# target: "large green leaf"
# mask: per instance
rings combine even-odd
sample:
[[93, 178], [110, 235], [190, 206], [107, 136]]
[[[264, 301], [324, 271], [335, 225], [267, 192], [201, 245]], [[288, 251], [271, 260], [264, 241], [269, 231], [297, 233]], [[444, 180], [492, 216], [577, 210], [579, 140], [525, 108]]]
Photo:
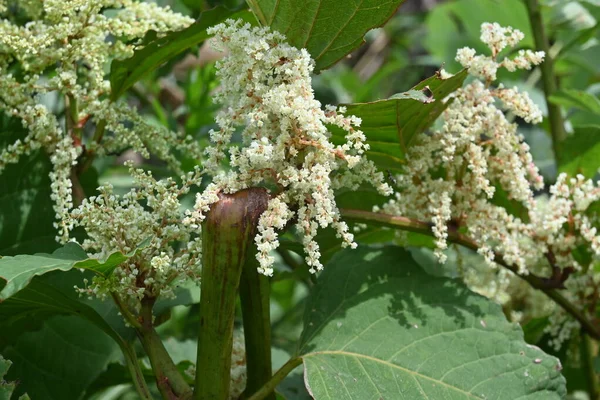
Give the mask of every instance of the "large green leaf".
[[222, 6], [202, 13], [199, 18], [194, 24], [183, 30], [170, 33], [163, 37], [156, 39], [156, 32], [149, 33], [155, 37], [146, 37], [147, 43], [130, 58], [123, 60], [114, 60], [111, 65], [110, 75], [111, 91], [111, 99], [116, 100], [145, 75], [182, 52], [201, 43], [210, 37], [206, 29], [223, 21], [228, 18], [241, 18], [251, 21], [249, 11], [243, 11], [236, 14]]
[[[13, 296], [0, 303], [0, 328], [3, 332], [0, 336], [0, 345], [14, 338], [7, 338], [3, 335], [17, 335], [25, 331], [38, 328], [45, 319], [58, 315], [75, 315], [87, 319], [118, 342], [120, 340], [119, 336], [100, 314], [93, 308], [76, 299], [75, 291], [71, 285], [68, 289], [73, 293], [66, 293], [52, 285], [45, 276], [33, 279], [28, 285]], [[66, 280], [70, 282], [77, 281], [75, 275], [80, 275], [79, 283], [82, 279], [81, 272], [75, 270], [60, 275], [60, 279]]]
[[366, 32], [382, 25], [389, 19], [404, 0], [370, 0], [350, 1], [328, 0], [308, 0], [304, 1], [290, 0], [247, 0], [250, 7], [261, 23], [286, 35], [288, 43], [298, 48], [306, 48], [316, 62], [316, 71], [328, 68], [363, 43], [363, 38]]
[[85, 251], [76, 243], [71, 242], [51, 254], [21, 255], [0, 258], [0, 279], [7, 282], [0, 291], [0, 302], [10, 297], [28, 285], [32, 278], [54, 271], [66, 271], [76, 268], [86, 269], [104, 277], [109, 276], [117, 266], [132, 256], [140, 249], [146, 247], [149, 243], [148, 239], [127, 255], [116, 251], [103, 260], [89, 258]]
[[398, 247], [364, 248], [340, 252], [325, 268], [306, 308], [305, 328], [301, 337], [299, 355], [304, 361], [306, 386], [315, 399], [408, 399], [536, 399], [543, 400], [562, 399], [566, 394], [565, 381], [560, 372], [561, 368], [559, 360], [544, 353], [536, 347], [525, 344], [520, 326], [507, 322], [499, 305], [471, 292], [459, 281], [429, 276], [417, 265], [406, 251]]
[[565, 172], [572, 176], [578, 174], [582, 174], [588, 178], [594, 178], [600, 167], [600, 126], [595, 126], [586, 126], [576, 127], [574, 133], [565, 140], [560, 143], [560, 148], [558, 166], [560, 172]]
[[54, 400], [81, 399], [88, 385], [92, 383], [110, 363], [119, 360], [119, 349], [117, 344], [91, 323], [75, 316], [57, 316], [47, 321], [41, 330], [22, 334], [15, 344], [3, 350], [3, 354], [14, 362], [8, 374], [8, 379], [20, 381], [17, 391], [26, 391], [34, 399]]
[[590, 93], [585, 92], [572, 89], [566, 89], [557, 92], [550, 97], [550, 101], [556, 104], [569, 108], [571, 107], [590, 112], [600, 115], [600, 99], [596, 96]]
[[[448, 107], [449, 103], [444, 101], [447, 96], [462, 86], [468, 72], [464, 70], [448, 79], [442, 80], [437, 74], [421, 82], [408, 92], [395, 95], [388, 99], [365, 103], [347, 104], [347, 114], [357, 116], [362, 119], [361, 129], [366, 136], [370, 148], [367, 152], [368, 158], [376, 163], [380, 169], [394, 171], [401, 170], [405, 159], [406, 152], [416, 136], [426, 130], [440, 115]], [[344, 132], [340, 129], [332, 128], [333, 135], [332, 141], [337, 144], [344, 143]]]
[[[29, 155], [23, 156], [17, 164], [9, 164], [0, 174], [0, 255], [10, 255], [40, 252], [53, 252], [58, 246], [55, 239], [57, 232], [53, 226], [55, 215], [50, 197], [50, 183], [49, 174], [52, 168], [49, 158], [43, 150], [38, 150]], [[21, 122], [15, 118], [10, 119], [0, 114], [0, 150], [4, 148], [18, 139], [22, 139], [27, 133]]]

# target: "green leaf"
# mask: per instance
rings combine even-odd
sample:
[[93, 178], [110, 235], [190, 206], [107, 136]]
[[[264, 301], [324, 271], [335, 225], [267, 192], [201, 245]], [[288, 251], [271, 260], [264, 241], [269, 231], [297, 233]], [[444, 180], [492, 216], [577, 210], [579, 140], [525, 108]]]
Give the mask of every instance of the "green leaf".
[[10, 297], [27, 286], [35, 276], [39, 276], [54, 271], [66, 271], [76, 268], [86, 269], [104, 277], [108, 277], [118, 265], [134, 255], [139, 250], [147, 246], [151, 240], [147, 239], [131, 252], [125, 255], [120, 252], [115, 252], [111, 254], [104, 260], [89, 258], [86, 253], [77, 243], [71, 242], [51, 254], [21, 255], [0, 258], [0, 278], [7, 282], [0, 292], [0, 302]]
[[[388, 99], [365, 103], [347, 104], [347, 114], [357, 116], [362, 119], [361, 129], [367, 138], [370, 148], [367, 152], [367, 157], [374, 162], [383, 170], [398, 171], [402, 169], [406, 153], [417, 134], [424, 132], [440, 115], [448, 107], [449, 103], [443, 101], [447, 96], [462, 86], [468, 72], [464, 70], [448, 79], [442, 80], [436, 75], [421, 82], [408, 92], [395, 95]], [[337, 144], [344, 143], [344, 131], [338, 128], [332, 128], [332, 141]]]
[[600, 115], [600, 99], [594, 95], [589, 93], [572, 89], [566, 89], [557, 92], [550, 97], [551, 102], [567, 108], [571, 107], [590, 112]]
[[194, 24], [183, 30], [170, 33], [163, 37], [156, 39], [156, 32], [153, 33], [154, 37], [147, 37], [147, 42], [142, 49], [136, 51], [132, 57], [124, 60], [114, 60], [111, 65], [110, 73], [111, 93], [111, 100], [116, 100], [145, 75], [182, 52], [201, 43], [210, 37], [206, 29], [221, 22], [230, 17], [250, 20], [251, 14], [247, 11], [242, 11], [235, 14], [222, 6], [202, 13], [199, 18]]
[[[23, 155], [17, 164], [8, 164], [0, 174], [0, 255], [32, 254], [36, 252], [53, 252], [58, 246], [55, 239], [57, 232], [53, 225], [55, 217], [51, 195], [49, 174], [52, 168], [49, 158], [43, 150], [38, 150], [29, 155]], [[0, 115], [0, 148], [5, 148], [16, 140], [22, 139], [27, 133], [20, 120]]]
[[305, 315], [305, 327], [298, 352], [304, 363], [307, 388], [315, 399], [443, 399], [562, 399], [566, 395], [565, 380], [559, 372], [561, 368], [559, 360], [545, 354], [539, 348], [525, 344], [520, 326], [507, 322], [500, 306], [470, 291], [457, 280], [429, 276], [417, 265], [406, 251], [398, 247], [370, 248], [361, 247], [357, 250], [342, 251], [326, 266], [311, 296]]
[[17, 389], [26, 390], [33, 399], [55, 400], [76, 399], [82, 398], [85, 390], [102, 372], [109, 363], [119, 360], [119, 349], [116, 343], [96, 327], [87, 321], [73, 316], [57, 316], [46, 322], [40, 331], [26, 333], [20, 336], [15, 345], [3, 350], [3, 354], [11, 359], [14, 363], [8, 375], [9, 378], [21, 382]]
[[595, 37], [596, 33], [600, 27], [600, 24], [596, 24], [596, 25], [590, 28], [585, 29], [579, 32], [560, 49], [558, 53], [555, 57], [555, 59], [561, 58], [567, 54], [573, 49], [584, 45]]
[[587, 126], [576, 127], [574, 133], [566, 139], [560, 143], [560, 148], [558, 164], [559, 172], [565, 172], [571, 176], [578, 174], [582, 174], [588, 178], [593, 178], [600, 167], [600, 126], [595, 126], [591, 125]]
[[16, 386], [15, 382], [8, 382], [4, 381], [4, 377], [8, 370], [12, 364], [12, 362], [3, 358], [0, 354], [0, 399], [5, 400], [9, 400]]
[[[120, 337], [108, 323], [91, 307], [77, 300], [74, 289], [70, 287], [73, 293], [67, 294], [45, 280], [47, 276], [34, 278], [28, 285], [13, 296], [0, 303], [0, 329], [17, 334], [36, 328], [40, 325], [39, 322], [56, 315], [76, 315], [91, 322], [119, 343]], [[71, 277], [61, 274], [59, 278], [71, 281]], [[79, 271], [74, 270], [67, 274], [82, 275]]]
[[306, 48], [316, 62], [316, 71], [328, 68], [362, 44], [364, 35], [371, 29], [381, 26], [389, 19], [404, 0], [364, 0], [351, 2], [335, 0], [309, 0], [305, 1], [289, 0], [247, 0], [248, 4], [262, 25], [268, 26], [286, 35], [288, 43], [298, 48]]

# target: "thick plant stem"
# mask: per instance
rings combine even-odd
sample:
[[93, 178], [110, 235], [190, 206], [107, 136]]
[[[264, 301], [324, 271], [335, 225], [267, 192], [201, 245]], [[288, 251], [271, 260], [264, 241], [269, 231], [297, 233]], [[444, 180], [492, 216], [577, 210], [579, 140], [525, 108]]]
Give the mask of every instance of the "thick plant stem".
[[560, 106], [550, 102], [550, 97], [557, 91], [557, 81], [554, 70], [554, 61], [550, 53], [550, 45], [545, 29], [538, 0], [525, 0], [531, 27], [537, 49], [544, 51], [546, 55], [545, 60], [540, 66], [544, 90], [545, 99], [547, 104], [549, 121], [553, 144], [553, 149], [556, 161], [559, 156], [560, 142], [564, 140], [566, 136], [563, 117]]
[[[239, 291], [240, 295], [243, 320], [246, 355], [247, 383], [244, 396], [249, 397], [260, 389], [263, 385], [269, 381], [272, 375], [270, 310], [269, 299], [270, 285], [268, 277], [258, 273], [258, 263], [255, 257], [256, 247], [252, 246], [243, 269], [241, 279]], [[276, 400], [273, 392], [264, 397], [270, 400]]]
[[581, 358], [583, 366], [583, 369], [587, 375], [588, 395], [589, 393], [590, 400], [600, 400], [600, 392], [598, 376], [595, 370], [594, 363], [594, 352], [592, 339], [585, 332], [581, 332]]
[[261, 400], [265, 399], [272, 394], [277, 385], [292, 371], [298, 366], [302, 363], [302, 358], [298, 357], [289, 360], [277, 371], [265, 385], [247, 400]]
[[[548, 286], [544, 279], [533, 274], [520, 274], [517, 267], [505, 261], [502, 254], [495, 252], [494, 262], [513, 272], [517, 276], [527, 282], [534, 288], [542, 291], [580, 323], [585, 332], [591, 337], [596, 339], [600, 339], [600, 328], [586, 316], [584, 312], [560, 293], [557, 289]], [[400, 216], [395, 216], [391, 215], [360, 210], [342, 209], [340, 214], [347, 220], [361, 223], [374, 224], [380, 226], [385, 226], [406, 231], [415, 232], [433, 237], [432, 226], [430, 223]], [[449, 230], [448, 235], [448, 241], [455, 243], [476, 251], [480, 248], [479, 244], [474, 240], [462, 234], [456, 230]]]
[[163, 398], [170, 400], [187, 400], [192, 398], [192, 390], [183, 377], [170, 357], [153, 325], [152, 316], [153, 299], [144, 299], [142, 302], [142, 307], [140, 315], [141, 319], [141, 327], [136, 330], [143, 347], [149, 359], [156, 378], [157, 386]]
[[219, 201], [212, 205], [202, 228], [203, 249], [200, 312], [200, 330], [198, 338], [198, 350], [196, 366], [196, 385], [194, 395], [195, 400], [225, 400], [229, 398], [229, 389], [235, 308], [242, 270], [250, 246], [254, 238], [259, 217], [266, 208], [269, 198], [266, 190], [259, 188], [251, 188], [231, 195], [219, 194]]

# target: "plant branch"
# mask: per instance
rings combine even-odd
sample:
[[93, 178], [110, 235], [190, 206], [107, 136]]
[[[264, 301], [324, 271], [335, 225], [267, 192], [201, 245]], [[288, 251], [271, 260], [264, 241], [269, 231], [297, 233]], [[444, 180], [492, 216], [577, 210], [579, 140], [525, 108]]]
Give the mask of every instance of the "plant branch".
[[65, 119], [67, 127], [67, 133], [80, 140], [82, 139], [82, 135], [83, 131], [79, 123], [79, 111], [78, 102], [72, 94], [66, 94], [66, 100], [68, 108], [68, 111], [65, 116]]
[[549, 121], [553, 144], [553, 149], [556, 161], [558, 159], [560, 146], [560, 142], [565, 139], [566, 135], [562, 113], [559, 105], [550, 102], [550, 97], [557, 91], [557, 81], [554, 69], [554, 60], [551, 51], [549, 41], [542, 18], [539, 1], [537, 0], [525, 0], [531, 27], [534, 37], [536, 48], [545, 52], [545, 60], [540, 66], [543, 82], [545, 99], [547, 104]]
[[120, 298], [117, 293], [111, 291], [111, 296], [113, 300], [117, 306], [120, 312], [129, 325], [135, 329], [141, 329], [141, 325], [134, 315], [129, 311], [127, 307]]
[[[92, 164], [96, 155], [96, 151], [92, 149], [88, 149], [84, 155], [83, 160], [78, 168], [78, 174], [85, 172]], [[107, 123], [106, 120], [100, 120], [97, 125], [91, 142], [99, 146], [101, 142], [105, 132]]]
[[153, 398], [146, 383], [145, 378], [141, 369], [139, 365], [135, 351], [131, 345], [124, 340], [122, 338], [119, 344], [121, 349], [124, 356], [127, 367], [130, 373], [135, 387], [138, 394], [142, 400], [153, 400]]
[[179, 371], [165, 348], [160, 337], [154, 328], [152, 310], [154, 303], [154, 299], [144, 298], [142, 304], [140, 315], [141, 319], [141, 327], [136, 332], [149, 359], [156, 378], [157, 386], [162, 396], [166, 400], [189, 400], [192, 396], [192, 390]]
[[250, 400], [262, 400], [266, 398], [273, 392], [278, 384], [292, 371], [298, 366], [302, 364], [302, 357], [295, 357], [287, 361], [271, 378], [264, 386], [253, 395], [247, 399]]
[[[542, 291], [577, 320], [588, 335], [596, 339], [600, 339], [600, 328], [587, 318], [583, 311], [573, 304], [556, 289], [556, 283], [549, 279], [537, 276], [533, 274], [520, 274], [517, 267], [507, 262], [500, 253], [494, 252], [494, 262], [513, 272], [515, 275], [529, 283], [534, 288]], [[422, 234], [430, 236], [433, 236], [432, 225], [426, 222], [400, 216], [394, 216], [386, 214], [360, 210], [342, 209], [341, 214], [345, 219], [360, 223], [369, 223]], [[479, 244], [474, 240], [454, 229], [449, 229], [448, 234], [448, 241], [455, 243], [476, 251], [480, 248]]]
[[[127, 367], [129, 371], [135, 387], [139, 395], [142, 400], [153, 400], [145, 380], [143, 373], [140, 368], [135, 351], [132, 346], [119, 335], [116, 333], [114, 338], [117, 342], [123, 354]], [[128, 323], [136, 329], [141, 328], [141, 325], [129, 311], [123, 303], [116, 293], [111, 292], [111, 295], [117, 307]]]

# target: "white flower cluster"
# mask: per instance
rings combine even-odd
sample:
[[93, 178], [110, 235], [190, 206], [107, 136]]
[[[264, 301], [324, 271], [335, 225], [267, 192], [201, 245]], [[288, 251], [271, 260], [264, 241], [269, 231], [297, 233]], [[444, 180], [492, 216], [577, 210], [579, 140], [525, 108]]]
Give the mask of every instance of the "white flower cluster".
[[[496, 104], [496, 100], [501, 100], [504, 107], [524, 119], [536, 123], [542, 121], [541, 113], [526, 94], [521, 94], [516, 89], [494, 88], [489, 86], [501, 64], [494, 56], [486, 59], [493, 67], [480, 68], [473, 60], [485, 57], [473, 55], [464, 60], [465, 49], [460, 49], [457, 58], [473, 75], [480, 76], [485, 69], [486, 85], [477, 79], [456, 92], [452, 102], [444, 114], [442, 128], [430, 135], [422, 135], [418, 143], [409, 149], [405, 173], [397, 178], [401, 189], [397, 194], [397, 199], [382, 207], [386, 212], [414, 217], [431, 221], [436, 239], [437, 255], [442, 263], [446, 258], [443, 252], [447, 245], [448, 226], [466, 227], [471, 236], [480, 239], [482, 253], [492, 263], [494, 250], [502, 251], [507, 261], [516, 265], [525, 273], [531, 257], [538, 258], [539, 254], [532, 255], [519, 246], [520, 237], [528, 231], [524, 223], [501, 207], [492, 204], [499, 187], [504, 195], [528, 207], [534, 200], [533, 190], [543, 188], [543, 180], [532, 161], [528, 146], [517, 132], [517, 125], [510, 122]], [[496, 54], [508, 45], [513, 46], [523, 37], [521, 33], [511, 28], [501, 28], [495, 24], [482, 24], [482, 39], [490, 48]]]
[[480, 40], [487, 45], [491, 52], [491, 56], [477, 55], [474, 49], [465, 47], [458, 50], [456, 60], [469, 70], [469, 74], [484, 80], [489, 83], [496, 80], [496, 74], [499, 68], [503, 67], [512, 72], [518, 69], [531, 69], [533, 65], [539, 65], [543, 60], [545, 55], [543, 51], [535, 52], [528, 50], [520, 50], [515, 58], [505, 58], [499, 63], [497, 59], [501, 51], [508, 47], [512, 48], [516, 46], [524, 37], [523, 33], [511, 27], [502, 27], [496, 23], [483, 23], [481, 27], [481, 33]]
[[[476, 241], [494, 279], [487, 274], [463, 272], [465, 280], [471, 287], [505, 304], [529, 297], [531, 290], [506, 270], [498, 270], [494, 260], [495, 254], [502, 254], [504, 261], [517, 269], [520, 274], [535, 273], [546, 277], [586, 270], [600, 259], [600, 233], [596, 227], [600, 220], [592, 205], [600, 200], [600, 187], [581, 175], [571, 178], [562, 173], [549, 189], [549, 195], [535, 195], [535, 191], [544, 189], [543, 180], [532, 160], [528, 146], [517, 132], [517, 125], [510, 122], [496, 103], [528, 122], [537, 123], [542, 120], [541, 112], [526, 94], [513, 89], [492, 86], [496, 71], [501, 67], [528, 68], [542, 60], [543, 54], [524, 51], [513, 64], [497, 60], [497, 55], [505, 46], [514, 46], [522, 37], [521, 33], [511, 28], [502, 28], [495, 24], [482, 24], [482, 39], [491, 49], [493, 57], [475, 56], [473, 50], [459, 50], [457, 58], [474, 76], [484, 78], [486, 83], [476, 80], [457, 91], [443, 118], [443, 128], [429, 135], [422, 135], [416, 145], [410, 148], [405, 173], [397, 177], [399, 188], [396, 199], [382, 206], [383, 212], [430, 221], [435, 238], [436, 254], [441, 263], [446, 260], [448, 229], [461, 232]], [[578, 279], [568, 279], [566, 284], [573, 301], [579, 303], [586, 297], [572, 287]], [[531, 307], [536, 316], [550, 312], [547, 306]], [[576, 257], [580, 248], [586, 249], [587, 257]], [[557, 322], [565, 316], [558, 312], [554, 317]], [[569, 329], [565, 328], [560, 335], [563, 339]]]
[[[283, 35], [264, 28], [253, 28], [243, 22], [231, 20], [209, 29], [217, 45], [228, 50], [228, 55], [216, 65], [222, 86], [214, 100], [223, 106], [216, 119], [220, 129], [211, 133], [212, 146], [206, 150], [208, 157], [205, 167], [215, 175], [213, 182], [197, 199], [195, 210], [191, 212], [187, 222], [196, 225], [201, 222], [210, 204], [218, 199], [218, 191], [231, 192], [254, 186], [271, 185], [278, 188], [260, 220], [256, 240], [261, 274], [272, 275], [273, 258], [268, 253], [279, 246], [277, 231], [294, 219], [303, 241], [307, 261], [312, 273], [321, 269], [319, 246], [314, 239], [318, 228], [333, 227], [342, 239], [344, 246], [356, 246], [346, 224], [341, 219], [334, 197], [334, 190], [345, 187], [355, 188], [363, 182], [373, 183], [382, 194], [391, 194], [391, 188], [384, 182], [384, 177], [363, 154], [368, 149], [363, 132], [357, 129], [361, 121], [353, 116], [343, 116], [345, 109], [328, 106], [323, 110], [320, 103], [314, 99], [311, 78], [314, 63], [305, 49], [297, 49], [287, 44]], [[338, 146], [331, 143], [328, 124], [345, 130], [346, 143]], [[231, 144], [232, 135], [238, 127], [242, 128], [242, 147]], [[231, 170], [220, 173], [222, 163], [228, 157]]]
[[196, 231], [182, 222], [184, 213], [178, 198], [189, 192], [190, 186], [200, 184], [200, 172], [195, 172], [182, 176], [183, 183], [180, 187], [171, 179], [156, 181], [151, 174], [140, 169], [136, 170], [129, 164], [134, 181], [134, 188], [122, 197], [113, 195], [111, 185], [105, 185], [99, 188], [100, 194], [84, 200], [82, 204], [71, 213], [70, 223], [76, 227], [83, 227], [88, 237], [81, 246], [94, 258], [104, 258], [117, 251], [123, 254], [136, 253], [116, 268], [109, 278], [95, 277], [91, 285], [79, 290], [81, 294], [103, 298], [114, 292], [126, 300], [131, 309], [137, 310], [143, 297], [172, 296], [172, 287], [182, 280], [199, 276], [201, 257], [201, 240]]
[[[68, 240], [70, 226], [64, 219], [72, 205], [70, 176], [71, 171], [83, 149], [94, 152], [116, 152], [130, 147], [147, 157], [149, 150], [166, 161], [177, 170], [179, 164], [172, 152], [173, 148], [199, 158], [202, 152], [194, 141], [144, 121], [135, 110], [123, 102], [114, 103], [109, 100], [110, 86], [106, 73], [108, 64], [112, 59], [131, 56], [141, 38], [150, 30], [160, 33], [185, 28], [194, 20], [152, 3], [129, 0], [79, 0], [73, 1], [48, 0], [44, 1], [21, 1], [11, 4], [32, 19], [24, 25], [17, 22], [17, 18], [5, 6], [0, 8], [0, 110], [8, 116], [20, 119], [28, 132], [25, 137], [0, 151], [0, 174], [8, 163], [17, 163], [20, 157], [43, 147], [50, 155], [54, 168], [51, 178], [60, 241]], [[58, 95], [68, 107], [64, 124], [45, 104], [42, 98], [48, 94]], [[95, 123], [99, 131], [105, 128], [108, 132], [90, 140], [83, 135], [88, 121]], [[104, 12], [105, 8], [113, 11], [109, 14]]]

